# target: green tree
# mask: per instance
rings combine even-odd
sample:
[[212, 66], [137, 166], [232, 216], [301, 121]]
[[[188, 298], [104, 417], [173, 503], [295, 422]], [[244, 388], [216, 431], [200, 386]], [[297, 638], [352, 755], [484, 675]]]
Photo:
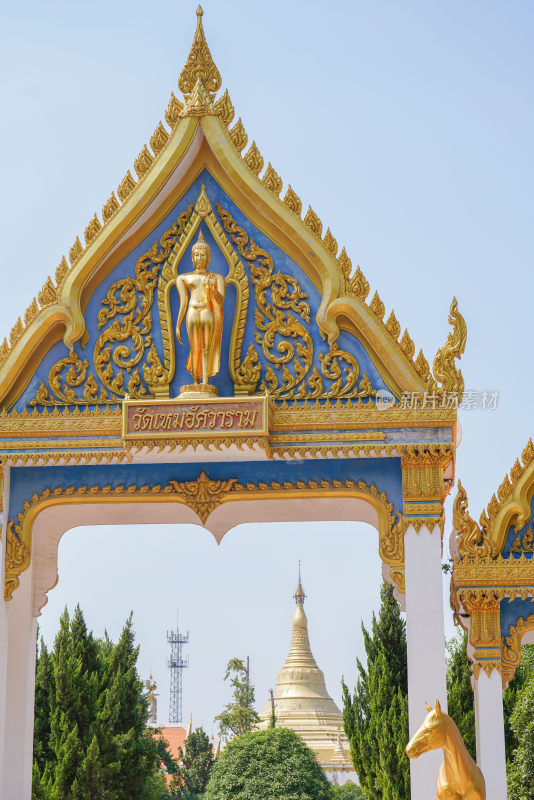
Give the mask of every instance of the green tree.
[[233, 739], [223, 750], [217, 762], [213, 766], [204, 800], [331, 800], [331, 787], [313, 752], [293, 730], [282, 728], [269, 729], [247, 733]]
[[350, 782], [340, 786], [332, 786], [332, 794], [333, 800], [366, 800], [365, 795], [361, 787], [356, 784]]
[[352, 696], [343, 680], [344, 710], [344, 728], [350, 743], [352, 760], [365, 796], [370, 800], [409, 800], [410, 794], [409, 773], [409, 761], [404, 750], [408, 736], [407, 660], [405, 623], [401, 616], [398, 604], [394, 598], [392, 586], [383, 582], [380, 594], [381, 602], [378, 619], [373, 615], [371, 634], [362, 626], [367, 662], [366, 668], [357, 660], [358, 677], [356, 687]]
[[116, 646], [106, 637], [97, 641], [87, 629], [81, 610], [77, 607], [71, 620], [67, 611], [61, 617], [59, 630], [51, 653], [41, 644], [36, 667], [36, 717], [40, 722], [35, 728], [35, 759], [33, 777], [33, 800], [158, 800], [165, 797], [166, 787], [157, 776], [158, 764], [157, 745], [147, 728], [148, 704], [137, 670], [138, 649], [135, 645], [131, 616], [127, 621]]
[[227, 704], [222, 712], [215, 719], [219, 724], [219, 730], [221, 737], [228, 739], [234, 736], [240, 736], [255, 729], [260, 720], [259, 716], [253, 707], [255, 696], [254, 687], [250, 684], [248, 668], [241, 659], [234, 658], [228, 662], [224, 680], [229, 680], [233, 689], [233, 701]]
[[180, 748], [180, 755], [179, 759], [181, 763], [178, 772], [179, 779], [183, 788], [183, 796], [188, 797], [203, 793], [207, 785], [211, 768], [214, 762], [212, 746], [208, 736], [202, 728], [198, 728], [186, 738], [183, 752]]
[[457, 725], [466, 746], [471, 756], [476, 760], [476, 744], [474, 698], [473, 690], [471, 684], [471, 666], [467, 656], [467, 637], [464, 631], [457, 633], [447, 644], [448, 657], [447, 662], [447, 678], [448, 712]]
[[516, 742], [512, 758], [508, 765], [508, 794], [510, 800], [534, 800], [534, 672], [531, 672], [521, 688], [516, 692], [514, 709], [510, 717], [510, 727]]

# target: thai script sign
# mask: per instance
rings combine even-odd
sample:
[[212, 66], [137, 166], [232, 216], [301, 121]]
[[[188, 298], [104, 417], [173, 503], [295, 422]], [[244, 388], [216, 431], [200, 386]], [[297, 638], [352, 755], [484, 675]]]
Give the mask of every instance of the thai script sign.
[[268, 432], [268, 412], [267, 397], [236, 397], [201, 400], [173, 399], [169, 400], [125, 401], [123, 405], [123, 438], [128, 439], [137, 439], [206, 437], [211, 438], [220, 436], [247, 437], [258, 435], [265, 436]]

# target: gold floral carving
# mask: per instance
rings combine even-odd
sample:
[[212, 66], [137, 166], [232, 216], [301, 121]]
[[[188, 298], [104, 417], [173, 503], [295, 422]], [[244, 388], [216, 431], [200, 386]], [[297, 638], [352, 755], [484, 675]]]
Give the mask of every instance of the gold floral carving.
[[227, 89], [223, 94], [214, 105], [214, 111], [221, 119], [225, 126], [229, 126], [233, 120], [234, 116], [234, 109]]
[[407, 453], [402, 456], [403, 496], [405, 501], [421, 500], [442, 502], [446, 494], [446, 490], [443, 475], [444, 470], [452, 458], [452, 452], [433, 451], [431, 448], [423, 449], [414, 453]]
[[136, 160], [134, 162], [134, 168], [139, 178], [143, 177], [149, 169], [154, 159], [148, 148], [145, 144]]
[[500, 619], [500, 607], [501, 601], [504, 597], [503, 592], [499, 590], [473, 590], [467, 589], [460, 592], [460, 599], [465, 609], [471, 617], [469, 640], [474, 649], [473, 658], [473, 673], [477, 679], [481, 669], [489, 675], [495, 669], [501, 674], [501, 642]]
[[300, 217], [302, 210], [302, 202], [299, 197], [290, 185], [289, 185], [283, 201], [286, 206], [294, 213]]
[[255, 142], [253, 141], [249, 149], [245, 155], [244, 160], [247, 165], [251, 171], [258, 175], [261, 171], [264, 165], [264, 161], [262, 156], [257, 147]]
[[379, 552], [383, 562], [390, 567], [390, 575], [400, 592], [404, 592], [404, 540], [402, 530], [402, 516], [394, 513], [394, 507], [384, 492], [380, 492], [376, 486], [353, 480], [275, 482], [255, 484], [251, 483], [241, 484], [235, 477], [224, 480], [212, 480], [205, 472], [201, 472], [196, 480], [179, 482], [174, 480], [165, 485], [71, 486], [48, 489], [26, 501], [16, 520], [10, 519], [7, 529], [6, 554], [6, 569], [4, 593], [5, 600], [11, 600], [20, 580], [20, 575], [30, 564], [33, 522], [40, 511], [51, 505], [91, 502], [167, 502], [174, 500], [192, 508], [204, 525], [212, 512], [223, 503], [256, 499], [270, 499], [328, 497], [356, 497], [368, 500], [378, 512]]
[[304, 223], [311, 231], [315, 236], [321, 237], [322, 233], [322, 223], [320, 219], [310, 206], [304, 218]]
[[65, 257], [63, 255], [60, 263], [56, 269], [55, 276], [56, 284], [58, 288], [61, 288], [69, 270], [69, 267]]
[[426, 381], [429, 374], [429, 364], [421, 349], [414, 363], [415, 369], [422, 379]]
[[265, 186], [274, 194], [278, 197], [282, 189], [282, 181], [280, 177], [276, 172], [270, 163], [269, 163], [267, 168], [263, 176], [262, 181]]
[[370, 303], [370, 308], [377, 317], [382, 321], [385, 313], [385, 306], [376, 290]]
[[10, 349], [9, 344], [6, 337], [3, 341], [0, 345], [0, 363], [1, 363], [6, 359]]
[[83, 247], [78, 236], [76, 239], [69, 252], [69, 259], [70, 263], [74, 266], [78, 262], [81, 257], [83, 253]]
[[390, 315], [386, 322], [386, 328], [394, 340], [397, 341], [400, 334], [401, 327], [399, 323], [396, 318], [394, 311], [391, 311]]
[[431, 393], [445, 392], [454, 393], [458, 396], [458, 403], [462, 399], [464, 387], [464, 380], [461, 372], [457, 367], [455, 361], [461, 357], [465, 350], [467, 333], [465, 320], [458, 310], [457, 299], [453, 298], [449, 313], [449, 324], [453, 325], [453, 330], [448, 335], [445, 345], [437, 352], [433, 364], [433, 375], [429, 377], [428, 388]]
[[175, 97], [174, 93], [171, 93], [171, 97], [165, 114], [165, 119], [172, 131], [176, 125], [179, 120], [184, 108], [183, 104]]
[[261, 377], [261, 365], [259, 362], [259, 357], [253, 343], [251, 341], [246, 355], [242, 362], [237, 366], [236, 373], [236, 394], [253, 394]]
[[526, 619], [520, 616], [515, 625], [510, 625], [508, 636], [503, 636], [501, 643], [501, 653], [502, 673], [503, 689], [507, 686], [509, 682], [514, 676], [516, 669], [520, 666], [522, 654], [521, 647], [522, 639], [525, 633], [534, 629], [534, 614], [530, 614]]
[[57, 301], [57, 291], [50, 277], [49, 277], [44, 285], [38, 295], [39, 304], [43, 308]]
[[102, 208], [102, 216], [105, 223], [110, 220], [116, 211], [120, 208], [120, 204], [116, 197], [114, 192], [113, 192]]
[[[336, 256], [338, 249], [338, 244], [329, 227], [327, 230], [323, 241], [326, 247], [333, 256]], [[344, 247], [343, 250], [344, 253]]]
[[34, 298], [29, 306], [26, 311], [24, 317], [24, 322], [25, 326], [29, 326], [33, 322], [37, 316], [39, 312], [39, 308], [36, 299]]
[[169, 139], [169, 135], [167, 131], [163, 125], [161, 121], [160, 121], [150, 139], [150, 144], [153, 151], [156, 156], [162, 151]]
[[[364, 372], [358, 387], [359, 366], [354, 356], [333, 343], [328, 352], [319, 354], [321, 373], [316, 366], [311, 372], [314, 350], [311, 335], [304, 323], [310, 323], [310, 310], [306, 294], [294, 278], [281, 272], [275, 273], [272, 256], [257, 244], [235, 221], [230, 213], [217, 203], [217, 210], [224, 227], [236, 246], [240, 255], [248, 264], [254, 289], [256, 304], [255, 322], [256, 328], [256, 339], [268, 363], [262, 388], [275, 398], [298, 399], [361, 397], [369, 397], [374, 393], [368, 377]], [[323, 378], [332, 383], [326, 389]], [[276, 373], [281, 370], [281, 381]]]
[[412, 361], [415, 351], [415, 346], [413, 341], [409, 335], [408, 331], [405, 330], [402, 337], [400, 341], [400, 345], [401, 349], [408, 359]]
[[11, 346], [15, 345], [22, 335], [24, 331], [24, 327], [22, 321], [19, 316], [11, 330], [10, 335], [10, 342]]
[[248, 141], [248, 137], [242, 123], [241, 118], [239, 118], [236, 123], [233, 127], [229, 132], [230, 137], [233, 144], [240, 154], [245, 147]]
[[458, 555], [462, 559], [468, 556], [477, 556], [481, 558], [490, 557], [495, 557], [497, 554], [497, 549], [493, 541], [486, 535], [472, 518], [468, 511], [468, 500], [466, 492], [461, 482], [458, 480], [458, 491], [453, 506], [453, 525], [458, 537], [457, 543]]
[[124, 203], [133, 191], [135, 189], [136, 183], [134, 179], [131, 174], [130, 169], [128, 171], [118, 187], [117, 192], [119, 199]]
[[102, 226], [95, 212], [93, 217], [87, 226], [85, 230], [85, 239], [87, 245], [96, 237]]
[[206, 90], [213, 95], [221, 88], [221, 76], [212, 58], [205, 36], [202, 23], [203, 9], [198, 5], [197, 14], [197, 25], [191, 49], [185, 65], [179, 77], [178, 85], [181, 92], [186, 96], [192, 93], [198, 81], [201, 81]]

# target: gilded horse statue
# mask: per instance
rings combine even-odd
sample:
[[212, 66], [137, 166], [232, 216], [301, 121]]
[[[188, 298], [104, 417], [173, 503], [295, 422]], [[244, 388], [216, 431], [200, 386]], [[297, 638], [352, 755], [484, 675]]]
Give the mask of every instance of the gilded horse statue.
[[431, 750], [442, 748], [444, 753], [444, 760], [438, 774], [436, 799], [441, 800], [485, 800], [486, 794], [483, 774], [466, 749], [459, 731], [452, 718], [442, 711], [438, 699], [434, 710], [427, 702], [426, 705], [428, 713], [423, 723], [406, 747], [406, 753], [411, 758], [417, 758], [422, 754]]

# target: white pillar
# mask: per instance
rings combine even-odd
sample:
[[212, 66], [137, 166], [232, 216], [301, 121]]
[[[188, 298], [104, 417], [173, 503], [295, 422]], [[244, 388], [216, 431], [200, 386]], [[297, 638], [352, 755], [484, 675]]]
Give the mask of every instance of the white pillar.
[[[438, 524], [431, 532], [423, 525], [418, 533], [410, 524], [405, 533], [405, 569], [408, 684], [409, 730], [410, 738], [416, 733], [427, 713], [424, 701], [433, 705], [438, 698], [443, 709], [447, 709], [445, 640], [441, 556], [441, 532]], [[411, 800], [428, 800], [435, 797], [438, 771], [443, 759], [442, 751], [432, 751], [410, 761], [411, 789]]]
[[6, 727], [7, 670], [8, 627], [7, 622], [7, 605], [4, 600], [5, 553], [7, 520], [9, 504], [10, 470], [9, 466], [4, 466], [3, 471], [3, 508], [0, 523], [2, 535], [0, 546], [0, 788], [2, 781], [5, 743], [7, 734]]
[[481, 669], [478, 676], [475, 680], [475, 705], [477, 762], [483, 773], [486, 785], [486, 800], [504, 800], [507, 796], [506, 765], [504, 725], [502, 694], [502, 678], [497, 669], [493, 669], [489, 676]]
[[31, 800], [34, 710], [36, 642], [37, 620], [33, 615], [32, 588], [32, 572], [31, 567], [20, 576], [20, 584], [15, 591], [12, 600], [4, 604], [7, 624], [7, 648], [5, 670], [6, 677], [5, 684], [7, 689], [5, 701], [4, 730], [2, 759], [2, 769], [0, 775], [0, 799], [5, 800]]

